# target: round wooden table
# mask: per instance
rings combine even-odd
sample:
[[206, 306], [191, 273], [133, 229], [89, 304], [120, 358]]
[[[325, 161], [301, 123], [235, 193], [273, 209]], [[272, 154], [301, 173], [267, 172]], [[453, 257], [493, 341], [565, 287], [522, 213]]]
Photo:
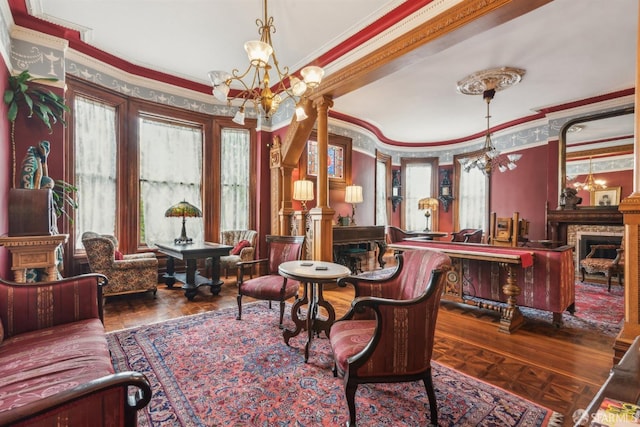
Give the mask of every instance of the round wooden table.
[[[302, 260], [282, 263], [279, 267], [279, 274], [284, 277], [304, 283], [304, 292], [302, 297], [298, 297], [292, 307], [291, 317], [295, 325], [295, 330], [284, 329], [283, 336], [286, 344], [289, 345], [290, 338], [299, 335], [302, 330], [307, 329], [308, 337], [305, 347], [305, 362], [308, 361], [310, 346], [314, 332], [318, 334], [323, 330], [328, 338], [331, 326], [335, 319], [335, 311], [331, 304], [322, 297], [323, 284], [335, 282], [339, 278], [350, 276], [351, 272], [346, 266], [330, 262], [320, 261], [306, 261]], [[327, 320], [317, 319], [318, 307], [324, 307], [328, 314]], [[300, 307], [308, 304], [307, 317], [302, 319], [299, 316]]]

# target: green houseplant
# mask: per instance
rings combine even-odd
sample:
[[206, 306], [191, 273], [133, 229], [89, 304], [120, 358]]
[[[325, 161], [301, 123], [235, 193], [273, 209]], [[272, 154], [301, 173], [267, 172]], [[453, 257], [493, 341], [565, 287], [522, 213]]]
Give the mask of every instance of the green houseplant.
[[[37, 203], [30, 205], [35, 198], [52, 197], [52, 208], [56, 218], [65, 215], [70, 221], [69, 208], [77, 208], [74, 194], [78, 189], [62, 180], [48, 180], [48, 188], [52, 189], [50, 197], [45, 190], [43, 196], [36, 194], [41, 192], [36, 192], [20, 195], [16, 193], [26, 189], [16, 189], [16, 157], [15, 122], [19, 114], [26, 114], [27, 118], [37, 117], [52, 134], [52, 125], [59, 122], [65, 127], [64, 113], [71, 111], [65, 103], [64, 98], [47, 89], [33, 83], [44, 81], [58, 81], [54, 78], [44, 78], [34, 77], [26, 70], [17, 75], [11, 75], [8, 79], [8, 86], [4, 93], [3, 100], [8, 107], [7, 118], [11, 124], [10, 136], [12, 161], [12, 188], [10, 192], [10, 200], [20, 201], [21, 207], [16, 206], [10, 207], [10, 234], [35, 234], [55, 228], [55, 224], [51, 224], [51, 219], [47, 220], [47, 225], [38, 226], [25, 225], [24, 219], [25, 213], [29, 218], [30, 210], [38, 206], [43, 207]], [[13, 223], [19, 225], [12, 230], [12, 217], [17, 218]], [[33, 188], [37, 189], [40, 187], [40, 181]]]
[[65, 105], [63, 98], [49, 90], [32, 85], [32, 83], [39, 81], [57, 81], [57, 78], [36, 78], [30, 75], [29, 70], [24, 70], [20, 74], [10, 76], [8, 80], [8, 87], [5, 91], [4, 96], [4, 101], [8, 106], [7, 118], [11, 123], [11, 134], [10, 134], [12, 153], [12, 187], [15, 188], [16, 161], [15, 130], [15, 121], [20, 110], [20, 106], [23, 105], [27, 108], [27, 117], [31, 117], [35, 114], [48, 129], [51, 134], [53, 125], [59, 121], [65, 126], [64, 113], [70, 111], [68, 106]]

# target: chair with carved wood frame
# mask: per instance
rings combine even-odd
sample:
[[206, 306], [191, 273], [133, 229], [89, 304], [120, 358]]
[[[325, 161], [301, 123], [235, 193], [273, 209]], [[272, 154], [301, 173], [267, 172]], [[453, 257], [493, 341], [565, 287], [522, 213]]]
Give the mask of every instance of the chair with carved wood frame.
[[[434, 250], [425, 249], [405, 252], [397, 255], [398, 263], [396, 271], [390, 276], [380, 279], [369, 279], [352, 276], [338, 280], [338, 286], [352, 285], [355, 289], [355, 297], [350, 309], [344, 317], [333, 324], [330, 331], [330, 342], [334, 358], [334, 376], [342, 375], [349, 414], [349, 425], [356, 426], [355, 394], [359, 384], [372, 383], [408, 382], [422, 380], [425, 386], [430, 406], [430, 423], [437, 426], [437, 406], [431, 372], [431, 359], [433, 350], [436, 321], [446, 273], [452, 262], [447, 255]], [[399, 358], [394, 356], [400, 353], [404, 356]]]
[[478, 229], [468, 228], [464, 229], [451, 233], [452, 237], [451, 242], [475, 243], [482, 243], [483, 229]]
[[[607, 279], [608, 291], [611, 292], [611, 279], [613, 275], [617, 276], [618, 285], [622, 285], [622, 276], [624, 272], [624, 242], [622, 245], [600, 244], [591, 245], [589, 254], [585, 258], [580, 261], [581, 281], [585, 282], [585, 274], [604, 274]], [[602, 258], [596, 257], [597, 252], [604, 250], [616, 250], [616, 258]]]
[[[305, 236], [284, 236], [266, 235], [268, 258], [249, 261], [244, 261], [237, 263], [238, 271], [238, 293], [237, 297], [238, 311], [237, 320], [241, 320], [242, 312], [242, 297], [246, 295], [256, 299], [269, 301], [269, 308], [271, 308], [271, 301], [280, 301], [280, 310], [279, 325], [282, 329], [284, 315], [285, 301], [297, 295], [300, 285], [298, 281], [286, 278], [278, 274], [278, 268], [281, 263], [301, 259], [304, 246]], [[245, 281], [244, 276], [249, 269], [259, 265], [266, 269], [266, 274]]]

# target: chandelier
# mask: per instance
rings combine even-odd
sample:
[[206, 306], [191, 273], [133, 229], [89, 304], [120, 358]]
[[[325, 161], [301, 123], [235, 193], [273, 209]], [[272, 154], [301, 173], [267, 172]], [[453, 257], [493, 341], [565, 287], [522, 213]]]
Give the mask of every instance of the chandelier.
[[516, 162], [521, 158], [522, 154], [503, 154], [495, 148], [491, 140], [490, 123], [490, 102], [494, 98], [496, 91], [507, 88], [519, 82], [524, 74], [525, 70], [509, 67], [501, 67], [475, 73], [458, 82], [458, 92], [465, 94], [482, 94], [486, 104], [486, 113], [487, 127], [484, 146], [480, 151], [471, 156], [458, 159], [465, 172], [470, 172], [474, 167], [482, 171], [484, 175], [489, 176], [492, 170], [497, 169], [501, 172], [517, 168]]
[[574, 187], [578, 190], [593, 192], [597, 190], [606, 189], [606, 181], [599, 179], [594, 179], [592, 172], [592, 160], [593, 159], [589, 158], [589, 172], [586, 179], [583, 183], [574, 183]]
[[[318, 87], [324, 74], [324, 70], [317, 66], [306, 66], [300, 72], [302, 79], [290, 74], [288, 66], [280, 67], [271, 40], [271, 33], [276, 31], [273, 17], [267, 15], [267, 0], [264, 0], [263, 11], [263, 19], [256, 19], [256, 24], [259, 28], [260, 40], [247, 41], [244, 45], [249, 61], [249, 67], [242, 74], [238, 69], [234, 69], [231, 74], [224, 71], [212, 71], [208, 73], [213, 86], [213, 94], [215, 98], [230, 105], [232, 100], [241, 99], [241, 104], [238, 111], [232, 120], [236, 123], [244, 125], [245, 104], [250, 101], [257, 114], [260, 109], [266, 118], [271, 117], [277, 110], [280, 104], [289, 97], [297, 101], [309, 90]], [[303, 107], [298, 104], [296, 108], [296, 116], [298, 120], [303, 120], [307, 117]], [[270, 72], [276, 71], [278, 81], [272, 89], [270, 85]], [[229, 98], [230, 86], [235, 83], [239, 91], [235, 96]], [[288, 79], [289, 85], [284, 84]]]

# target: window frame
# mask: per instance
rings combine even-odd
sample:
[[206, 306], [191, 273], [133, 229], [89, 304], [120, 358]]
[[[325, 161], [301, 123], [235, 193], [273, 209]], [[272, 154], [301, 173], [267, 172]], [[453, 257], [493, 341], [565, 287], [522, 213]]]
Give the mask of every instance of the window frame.
[[[352, 172], [352, 167], [351, 163], [352, 159], [352, 139], [345, 136], [330, 134], [328, 136], [328, 145], [338, 146], [342, 148], [344, 152], [344, 178], [338, 178], [328, 177], [329, 189], [344, 189], [346, 186], [351, 184]], [[308, 164], [308, 143], [306, 143], [300, 157], [299, 164], [300, 176], [303, 180], [305, 178], [314, 182], [317, 188], [317, 175], [309, 175], [307, 166]], [[317, 142], [317, 131], [313, 130], [309, 136], [308, 141], [313, 141]]]
[[[119, 249], [124, 253], [133, 253], [150, 250], [145, 243], [139, 244], [139, 197], [138, 130], [137, 121], [141, 112], [148, 116], [163, 118], [170, 122], [179, 122], [201, 126], [203, 131], [203, 171], [201, 185], [205, 241], [219, 242], [220, 226], [218, 221], [220, 208], [220, 169], [221, 127], [230, 127], [246, 129], [250, 134], [250, 155], [251, 172], [250, 179], [249, 222], [251, 228], [255, 229], [256, 219], [255, 203], [257, 187], [257, 119], [247, 119], [244, 126], [236, 125], [229, 117], [215, 116], [124, 95], [76, 77], [66, 75], [67, 89], [65, 96], [69, 105], [73, 105], [75, 97], [79, 95], [116, 107], [117, 144], [116, 201], [116, 221], [115, 232], [119, 242]], [[75, 226], [64, 221], [61, 233], [70, 234], [68, 249], [65, 254], [65, 264], [71, 274], [78, 274], [83, 272], [80, 265], [86, 257], [84, 250], [78, 250], [75, 246]], [[68, 116], [65, 138], [65, 181], [75, 185], [74, 124], [73, 111]], [[73, 218], [78, 214], [73, 211]], [[81, 189], [78, 196], [82, 198]]]
[[[454, 174], [452, 186], [454, 190], [454, 194], [457, 199], [457, 203], [453, 203], [453, 219], [454, 231], [458, 231], [461, 229], [459, 219], [460, 221], [460, 204], [461, 206], [460, 188], [462, 169], [459, 159], [475, 156], [484, 153], [483, 148], [472, 152], [454, 154], [453, 158]], [[491, 183], [490, 176], [485, 176], [485, 183], [486, 187], [485, 198], [485, 223], [483, 226], [483, 230], [487, 233], [489, 229], [490, 207]]]
[[[378, 162], [385, 164], [386, 176], [384, 185], [385, 191], [385, 205], [387, 220], [387, 225], [391, 224], [392, 213], [391, 200], [392, 190], [391, 186], [392, 182], [392, 164], [390, 155], [383, 153], [376, 149], [376, 159], [375, 188], [377, 194], [380, 183], [378, 183], [377, 166]], [[375, 216], [377, 212], [377, 206], [374, 206], [374, 224], [378, 224], [378, 220]], [[377, 198], [375, 198], [375, 203], [379, 202]]]
[[[401, 158], [401, 175], [403, 204], [400, 206], [405, 206], [401, 213], [401, 228], [406, 229], [406, 210], [407, 194], [406, 196], [407, 189], [410, 184], [407, 179], [406, 174], [406, 165], [415, 163], [430, 164], [431, 166], [431, 182], [430, 195], [427, 197], [433, 197], [437, 198], [438, 194], [439, 161], [438, 157], [429, 157], [425, 158]], [[438, 215], [434, 215], [431, 219], [430, 223], [432, 230], [437, 230], [439, 225]]]

